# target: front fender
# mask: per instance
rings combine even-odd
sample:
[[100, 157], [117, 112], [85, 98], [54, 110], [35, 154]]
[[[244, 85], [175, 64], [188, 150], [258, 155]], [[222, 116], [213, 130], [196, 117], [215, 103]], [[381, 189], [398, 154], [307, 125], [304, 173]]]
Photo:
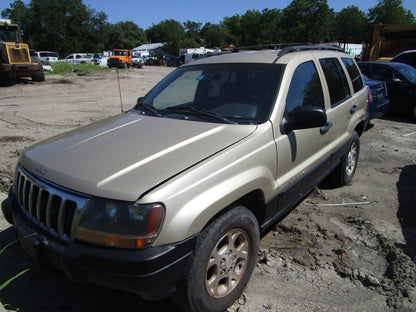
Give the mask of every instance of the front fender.
[[183, 240], [201, 231], [213, 217], [239, 199], [254, 191], [261, 191], [266, 201], [275, 195], [277, 189], [275, 176], [277, 160], [276, 151], [272, 135], [271, 124], [262, 125], [246, 138], [189, 169], [178, 176], [168, 181], [143, 197], [139, 202], [163, 202], [166, 208], [166, 216], [160, 233], [154, 244], [161, 245]]

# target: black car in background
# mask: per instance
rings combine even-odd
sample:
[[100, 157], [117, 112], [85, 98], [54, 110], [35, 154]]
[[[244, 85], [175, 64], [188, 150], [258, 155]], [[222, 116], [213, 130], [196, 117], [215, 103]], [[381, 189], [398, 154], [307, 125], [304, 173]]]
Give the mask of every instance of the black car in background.
[[410, 51], [406, 51], [399, 54], [392, 59], [391, 62], [395, 62], [404, 63], [413, 66], [415, 69], [416, 67], [416, 50], [408, 50]]
[[388, 93], [390, 100], [390, 111], [403, 112], [409, 114], [412, 119], [416, 122], [416, 69], [409, 65], [403, 63], [391, 62], [359, 62], [358, 64], [363, 74], [370, 78], [370, 79], [379, 80], [386, 82]]

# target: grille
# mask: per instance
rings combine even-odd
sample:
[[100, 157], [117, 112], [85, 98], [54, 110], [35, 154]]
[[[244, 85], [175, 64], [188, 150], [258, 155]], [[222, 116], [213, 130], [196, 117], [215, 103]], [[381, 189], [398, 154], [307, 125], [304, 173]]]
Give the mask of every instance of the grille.
[[21, 167], [17, 171], [15, 185], [15, 192], [20, 207], [26, 215], [33, 223], [54, 236], [66, 241], [71, 241], [71, 231], [73, 220], [76, 210], [82, 208], [88, 198], [79, 196], [77, 194], [64, 190], [42, 181], [32, 176]]
[[117, 58], [109, 58], [109, 59], [108, 63], [109, 67], [116, 67], [120, 66], [121, 63], [119, 59]]
[[26, 63], [30, 62], [28, 51], [25, 47], [25, 46], [17, 48], [13, 45], [8, 45], [8, 50], [10, 61], [11, 64], [16, 63]]

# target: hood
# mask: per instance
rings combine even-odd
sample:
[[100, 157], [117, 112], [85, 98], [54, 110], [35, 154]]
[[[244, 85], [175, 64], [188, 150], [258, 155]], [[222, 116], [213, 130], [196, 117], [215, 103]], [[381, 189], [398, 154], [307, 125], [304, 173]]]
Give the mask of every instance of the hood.
[[52, 138], [29, 147], [22, 155], [20, 161], [23, 167], [33, 174], [56, 184], [72, 190], [96, 196], [130, 201], [134, 201], [144, 192], [249, 135], [256, 129], [256, 125], [237, 125], [201, 122], [143, 116], [133, 113], [124, 113]]

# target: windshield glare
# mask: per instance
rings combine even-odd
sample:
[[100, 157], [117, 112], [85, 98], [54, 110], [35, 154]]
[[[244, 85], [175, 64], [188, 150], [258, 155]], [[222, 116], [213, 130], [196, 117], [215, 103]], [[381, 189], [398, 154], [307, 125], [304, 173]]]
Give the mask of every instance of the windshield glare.
[[[180, 108], [180, 106], [189, 107], [210, 112], [241, 123], [253, 122], [260, 123], [266, 121], [269, 115], [279, 87], [283, 66], [276, 64], [218, 64], [216, 65], [199, 65], [179, 68], [163, 80], [143, 99], [142, 103], [151, 105], [162, 112], [173, 107]], [[177, 108], [174, 114], [178, 114]], [[176, 116], [164, 116], [174, 118]]]

